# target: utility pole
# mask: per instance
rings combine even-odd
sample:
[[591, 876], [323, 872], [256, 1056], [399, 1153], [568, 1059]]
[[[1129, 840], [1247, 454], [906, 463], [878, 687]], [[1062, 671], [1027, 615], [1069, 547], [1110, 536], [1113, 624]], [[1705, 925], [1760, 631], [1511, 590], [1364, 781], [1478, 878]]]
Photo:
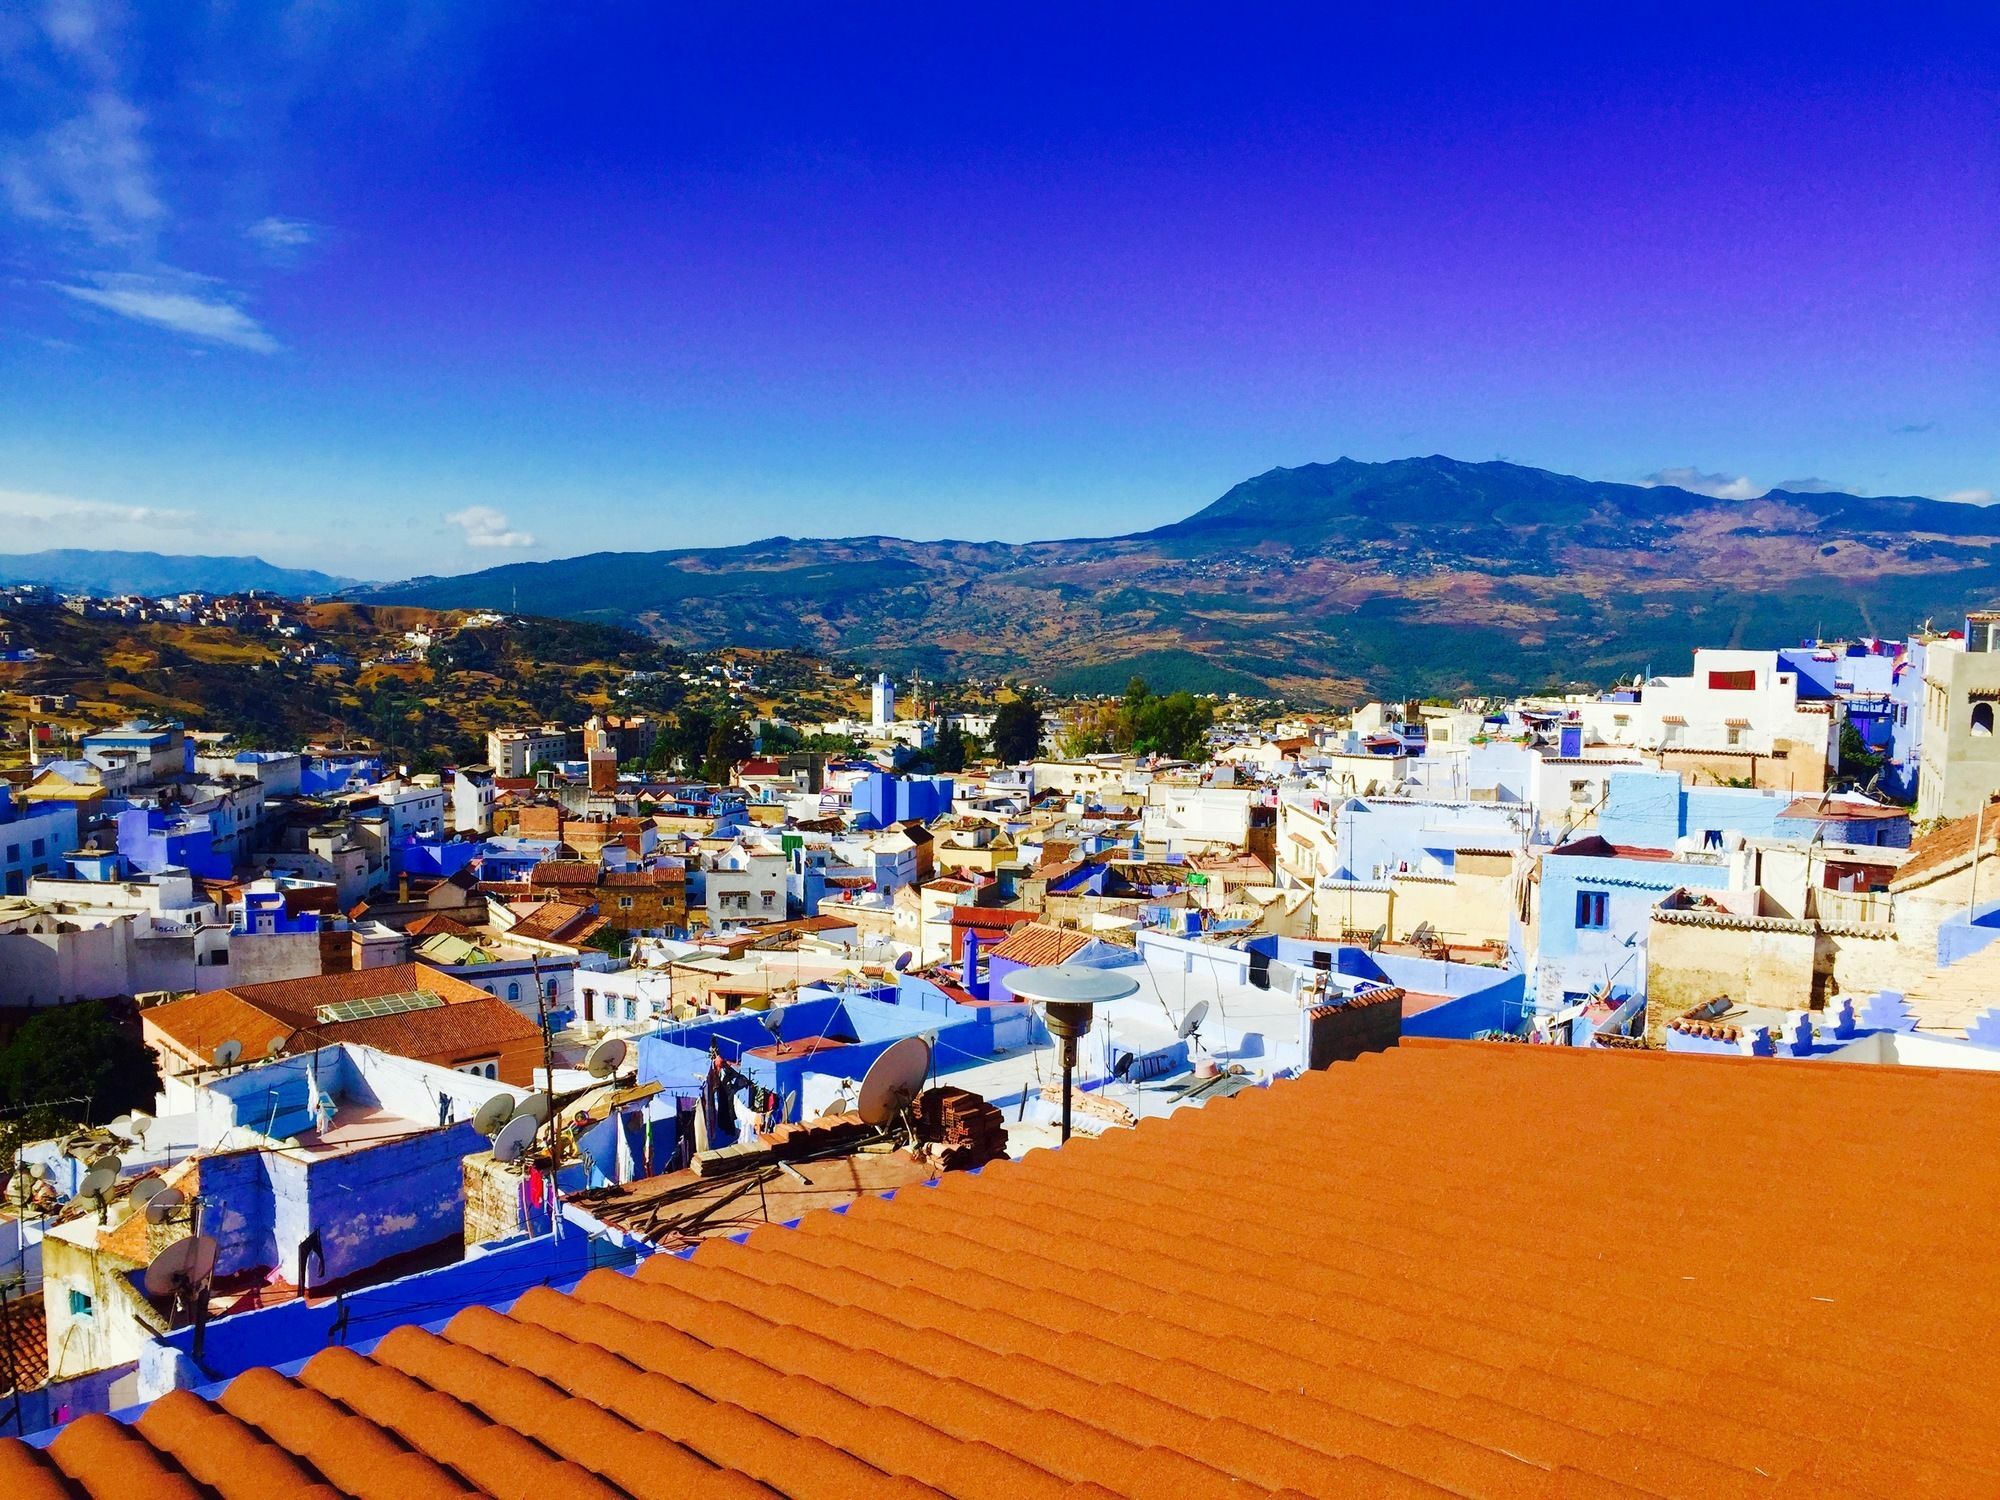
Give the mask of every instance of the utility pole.
[[542, 1035], [545, 1085], [550, 1108], [551, 1158], [558, 1171], [562, 1163], [561, 1136], [561, 1113], [553, 1076], [553, 1046], [548, 1013], [547, 994], [542, 982], [538, 952], [530, 957], [536, 994], [539, 1026]]

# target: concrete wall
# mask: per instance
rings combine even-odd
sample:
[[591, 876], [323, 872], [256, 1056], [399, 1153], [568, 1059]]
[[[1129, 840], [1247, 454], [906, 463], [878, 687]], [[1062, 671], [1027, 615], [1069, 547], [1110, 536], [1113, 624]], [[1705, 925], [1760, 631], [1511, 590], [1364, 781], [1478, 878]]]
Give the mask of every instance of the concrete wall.
[[1744, 1005], [1790, 1010], [1807, 1007], [1824, 992], [1815, 982], [1819, 941], [1812, 923], [1756, 921], [1739, 923], [1713, 917], [1690, 923], [1657, 913], [1651, 923], [1647, 955], [1648, 965], [1646, 1035], [1655, 1045], [1663, 1044], [1667, 1026], [1686, 1012], [1722, 994]]

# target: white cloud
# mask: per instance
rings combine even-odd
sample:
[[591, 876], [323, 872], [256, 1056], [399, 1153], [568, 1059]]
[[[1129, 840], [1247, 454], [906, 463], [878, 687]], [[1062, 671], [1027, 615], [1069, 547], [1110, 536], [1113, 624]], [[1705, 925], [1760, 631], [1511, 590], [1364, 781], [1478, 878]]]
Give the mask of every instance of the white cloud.
[[471, 506], [445, 516], [446, 522], [462, 529], [465, 545], [477, 548], [523, 548], [535, 545], [535, 539], [531, 534], [513, 529], [509, 518], [498, 510], [485, 506]]
[[318, 227], [306, 221], [272, 216], [251, 225], [245, 232], [248, 238], [269, 251], [284, 251], [300, 249], [316, 241], [319, 236]]
[[144, 532], [149, 539], [158, 539], [159, 534], [196, 525], [198, 518], [188, 511], [147, 506], [130, 506], [50, 493], [0, 488], [0, 520], [10, 529], [32, 536], [41, 546], [103, 546], [106, 531], [117, 533]]
[[1845, 486], [1814, 477], [1782, 479], [1773, 489], [1799, 494], [1808, 494], [1843, 493], [1847, 491]]
[[1677, 487], [1694, 493], [1722, 499], [1747, 500], [1760, 497], [1765, 491], [1746, 477], [1701, 471], [1691, 466], [1665, 468], [1641, 479], [1639, 484], [1649, 487]]
[[26, 139], [0, 145], [0, 183], [14, 212], [24, 219], [78, 231], [100, 246], [143, 245], [166, 218], [166, 208], [153, 185], [149, 150], [142, 135], [145, 115], [110, 88], [95, 88], [82, 101], [82, 110]]
[[1989, 505], [1994, 503], [1997, 498], [1995, 492], [1989, 489], [1971, 488], [1951, 492], [1939, 497], [1946, 502], [1977, 505]]
[[267, 354], [279, 351], [282, 345], [235, 302], [214, 294], [211, 283], [179, 275], [118, 274], [100, 277], [94, 286], [57, 283], [58, 290], [80, 302], [200, 340]]

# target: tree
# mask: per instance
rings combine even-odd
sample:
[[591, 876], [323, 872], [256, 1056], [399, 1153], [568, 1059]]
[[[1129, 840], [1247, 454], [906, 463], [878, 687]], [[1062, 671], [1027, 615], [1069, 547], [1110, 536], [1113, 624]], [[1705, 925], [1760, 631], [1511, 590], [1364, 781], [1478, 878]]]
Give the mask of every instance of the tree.
[[714, 783], [727, 780], [734, 766], [751, 755], [753, 747], [749, 733], [741, 721], [730, 716], [715, 721], [709, 736], [701, 768], [704, 779]]
[[[0, 1053], [0, 1101], [13, 1108], [30, 1107], [23, 1123], [36, 1134], [49, 1133], [84, 1118], [100, 1123], [124, 1111], [152, 1107], [161, 1085], [157, 1056], [101, 1002], [88, 1001], [36, 1011]], [[84, 1105], [58, 1103], [76, 1096], [88, 1101]]]
[[1039, 754], [1042, 734], [1042, 717], [1038, 703], [1032, 696], [1023, 696], [1002, 704], [996, 714], [991, 740], [995, 756], [1004, 764], [1013, 764], [1034, 759]]
[[956, 772], [964, 770], [968, 759], [967, 739], [962, 729], [954, 723], [947, 720], [938, 733], [932, 753], [932, 759], [935, 769], [940, 772]]
[[1061, 747], [1065, 756], [1073, 758], [1109, 751], [1116, 747], [1122, 733], [1129, 740], [1124, 710], [1119, 703], [1097, 702], [1078, 705], [1073, 712], [1063, 737]]

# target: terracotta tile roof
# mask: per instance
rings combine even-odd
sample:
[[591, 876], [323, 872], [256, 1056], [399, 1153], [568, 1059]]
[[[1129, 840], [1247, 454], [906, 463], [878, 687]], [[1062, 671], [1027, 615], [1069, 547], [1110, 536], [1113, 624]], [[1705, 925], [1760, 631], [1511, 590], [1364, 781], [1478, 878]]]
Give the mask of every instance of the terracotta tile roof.
[[[245, 1059], [261, 1058], [274, 1039], [290, 1038], [302, 1028], [314, 1026], [318, 1006], [419, 990], [441, 996], [451, 1010], [462, 1004], [493, 1002], [486, 991], [423, 964], [407, 963], [221, 990], [186, 997], [144, 1011], [144, 1019], [180, 1045], [204, 1056], [227, 1037], [241, 1042]], [[352, 1029], [367, 1023], [354, 1022], [315, 1028], [316, 1036], [392, 1048]]]
[[530, 885], [535, 887], [554, 886], [579, 886], [594, 887], [604, 873], [602, 865], [594, 861], [550, 859], [538, 863], [530, 868]]
[[24, 1294], [16, 1287], [10, 1295], [0, 1322], [0, 1362], [0, 1394], [15, 1388], [30, 1392], [42, 1385], [48, 1378], [47, 1325], [43, 1300], [38, 1291]]
[[[1975, 837], [1982, 820], [1974, 814], [1944, 824], [1912, 840], [1909, 846], [1909, 857], [1900, 867], [1890, 884], [1892, 890], [1899, 890], [1970, 860]], [[1986, 813], [1981, 841], [1982, 856], [2000, 846], [2000, 808], [1992, 808]]]
[[573, 944], [584, 942], [606, 924], [590, 906], [551, 899], [521, 918], [511, 930], [511, 935], [544, 942]]
[[[403, 1326], [364, 1353], [330, 1347], [290, 1376], [252, 1370], [207, 1399], [178, 1392], [125, 1426], [95, 1415], [73, 1423], [45, 1450], [0, 1443], [0, 1494], [25, 1497], [78, 1493], [637, 1495], [1251, 1497], [1356, 1496], [1991, 1496], [2000, 1491], [2000, 1430], [1985, 1396], [2000, 1368], [1992, 1219], [2000, 1209], [2000, 1166], [1964, 1145], [2000, 1130], [2000, 1082], [1978, 1074], [1543, 1047], [1408, 1042], [1394, 1051], [920, 1188], [668, 1256], [455, 1315], [438, 1333]], [[1775, 1119], [1804, 1138], [1842, 1141], [1839, 1170], [1774, 1171], [1759, 1142]], [[1620, 1190], [1545, 1149], [1548, 1116], [1592, 1121]], [[1709, 1145], [1700, 1151], [1656, 1149], [1663, 1113]]]
[[1910, 808], [1855, 800], [1800, 797], [1789, 803], [1779, 816], [1788, 820], [1820, 819], [1831, 821], [1884, 821], [1910, 818]]
[[402, 930], [410, 936], [421, 936], [446, 935], [462, 938], [471, 938], [472, 929], [449, 915], [441, 913], [426, 913], [407, 922]]
[[1094, 941], [1089, 934], [1062, 929], [1040, 922], [1032, 922], [1015, 928], [1005, 939], [987, 950], [988, 959], [1004, 959], [1027, 966], [1051, 965], [1063, 963]]

